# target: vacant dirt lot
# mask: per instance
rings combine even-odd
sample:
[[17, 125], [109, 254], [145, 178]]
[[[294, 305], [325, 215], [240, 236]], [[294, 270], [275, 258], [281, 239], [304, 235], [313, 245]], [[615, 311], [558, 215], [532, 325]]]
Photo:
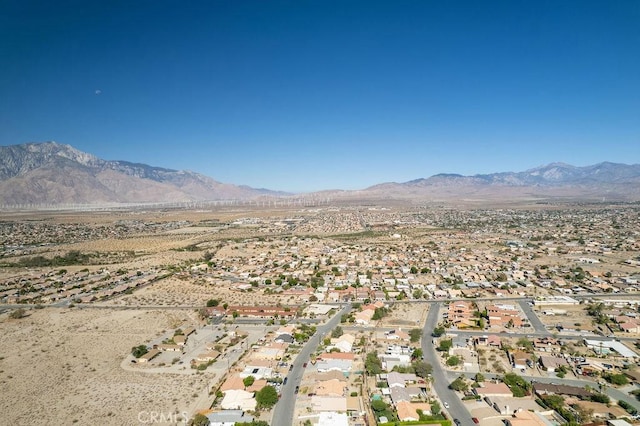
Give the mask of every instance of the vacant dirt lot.
[[24, 425], [81, 424], [136, 425], [152, 412], [169, 414], [191, 410], [197, 393], [202, 392], [209, 380], [208, 373], [186, 375], [170, 374], [150, 374], [122, 370], [120, 363], [133, 346], [145, 343], [165, 330], [193, 320], [193, 314], [187, 311], [167, 310], [146, 311], [103, 309], [68, 309], [47, 308], [39, 310], [31, 310], [28, 317], [12, 321], [5, 313], [0, 318], [0, 382], [3, 390], [0, 405], [3, 415], [2, 424]]

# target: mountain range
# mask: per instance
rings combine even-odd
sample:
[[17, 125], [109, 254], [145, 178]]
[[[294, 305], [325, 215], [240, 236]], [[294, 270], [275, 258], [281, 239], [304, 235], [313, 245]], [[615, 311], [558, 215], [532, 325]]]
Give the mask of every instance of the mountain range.
[[[174, 170], [124, 161], [107, 161], [64, 144], [46, 142], [4, 146], [0, 146], [0, 206], [84, 204], [88, 205], [166, 203], [224, 200], [246, 200], [268, 197], [292, 197], [288, 193], [220, 182], [201, 174], [189, 171]], [[304, 195], [340, 199], [390, 199], [419, 201], [486, 200], [543, 200], [556, 199], [580, 201], [640, 201], [640, 166], [603, 162], [592, 166], [578, 167], [562, 163], [554, 163], [521, 172], [503, 172], [470, 176], [454, 174], [439, 174], [402, 183], [383, 183], [357, 191], [329, 191]]]

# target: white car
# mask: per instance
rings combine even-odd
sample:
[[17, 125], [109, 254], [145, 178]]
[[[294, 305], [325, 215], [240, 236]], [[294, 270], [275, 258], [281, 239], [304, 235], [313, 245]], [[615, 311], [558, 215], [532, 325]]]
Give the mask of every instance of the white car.
[[449, 405], [448, 402], [445, 402], [443, 403], [445, 408], [448, 409], [449, 409]]

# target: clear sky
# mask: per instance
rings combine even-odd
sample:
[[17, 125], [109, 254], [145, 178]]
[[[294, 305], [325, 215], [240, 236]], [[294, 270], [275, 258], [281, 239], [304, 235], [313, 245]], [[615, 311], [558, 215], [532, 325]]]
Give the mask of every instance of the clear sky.
[[54, 140], [110, 160], [123, 160], [199, 172], [223, 182], [280, 190], [360, 189], [381, 182], [402, 182], [441, 173], [472, 174], [524, 170], [556, 161], [582, 166], [604, 161], [640, 163], [640, 0], [465, 1], [247, 0], [212, 1], [112, 0], [96, 1], [0, 0], [0, 146]]

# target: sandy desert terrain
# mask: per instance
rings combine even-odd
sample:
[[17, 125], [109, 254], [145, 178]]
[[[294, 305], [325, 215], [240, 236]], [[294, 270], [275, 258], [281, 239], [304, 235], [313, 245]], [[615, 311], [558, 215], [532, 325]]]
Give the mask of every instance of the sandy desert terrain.
[[0, 376], [3, 390], [0, 405], [3, 415], [2, 424], [21, 425], [83, 424], [134, 425], [144, 423], [152, 412], [180, 413], [191, 408], [197, 394], [204, 390], [209, 379], [207, 372], [184, 375], [176, 374], [151, 374], [123, 370], [120, 365], [133, 346], [147, 342], [163, 331], [195, 320], [193, 313], [179, 310], [153, 310], [79, 309], [44, 308], [30, 311], [28, 317], [14, 321], [4, 314], [0, 317], [0, 345], [1, 349]]

